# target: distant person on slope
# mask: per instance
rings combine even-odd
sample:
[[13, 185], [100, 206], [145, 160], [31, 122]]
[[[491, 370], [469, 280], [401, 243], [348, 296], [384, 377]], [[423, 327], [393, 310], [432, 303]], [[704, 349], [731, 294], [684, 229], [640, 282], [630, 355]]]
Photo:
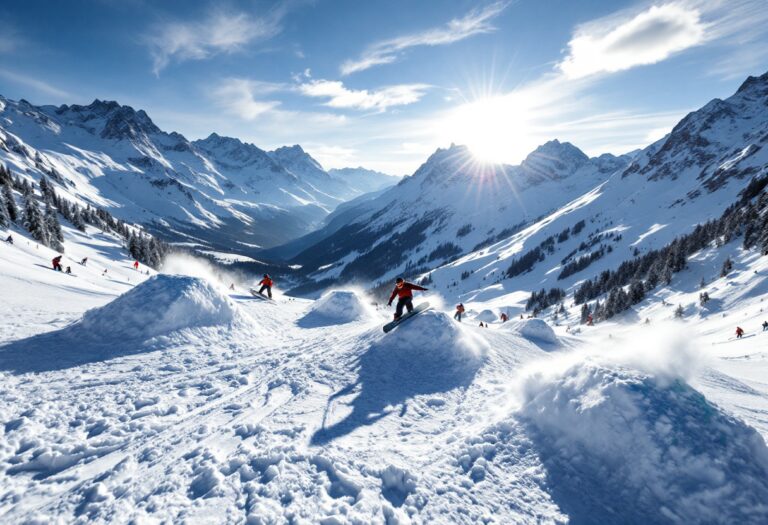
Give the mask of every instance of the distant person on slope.
[[64, 273], [68, 274], [72, 274], [71, 267], [69, 266], [66, 267], [66, 272]]
[[427, 291], [427, 288], [411, 283], [405, 281], [402, 277], [398, 277], [394, 288], [388, 302], [388, 306], [391, 306], [396, 295], [399, 298], [396, 306], [396, 311], [394, 315], [394, 320], [398, 320], [402, 315], [404, 306], [408, 311], [409, 313], [413, 311], [413, 291]]
[[768, 321], [764, 321], [762, 324], [763, 331], [764, 331], [768, 330]]
[[502, 312], [500, 316], [500, 318], [502, 322], [503, 323], [507, 322], [509, 318], [507, 314], [503, 312]]
[[136, 260], [133, 265], [134, 269], [138, 271], [139, 265], [139, 264], [138, 260]]
[[88, 259], [88, 257], [84, 257], [81, 261], [80, 263], [82, 266], [86, 266]]
[[453, 318], [459, 322], [461, 322], [462, 318], [462, 314], [465, 312], [465, 308], [462, 303], [459, 303], [456, 307], [456, 311]]
[[268, 274], [264, 274], [263, 279], [258, 283], [261, 287], [258, 292], [262, 296], [265, 289], [266, 290], [269, 298], [272, 299], [272, 293], [271, 289], [273, 285], [273, 281]]
[[4, 240], [8, 243], [12, 245], [14, 243], [12, 235], [10, 235]]
[[63, 269], [61, 265], [61, 263], [62, 255], [57, 255], [57, 256], [53, 258], [52, 263], [53, 269], [57, 271], [62, 271]]
[[736, 331], [736, 337], [739, 339], [743, 337], [744, 331], [742, 328], [737, 326]]

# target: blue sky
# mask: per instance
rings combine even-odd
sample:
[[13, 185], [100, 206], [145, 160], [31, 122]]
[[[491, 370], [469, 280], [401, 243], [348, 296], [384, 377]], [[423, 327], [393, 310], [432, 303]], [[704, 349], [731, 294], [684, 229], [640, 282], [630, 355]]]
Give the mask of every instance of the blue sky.
[[397, 174], [410, 173], [437, 147], [446, 147], [452, 142], [468, 144], [483, 160], [518, 162], [539, 143], [555, 138], [572, 142], [590, 154], [627, 152], [663, 136], [681, 117], [715, 97], [728, 97], [747, 75], [768, 71], [768, 11], [764, 0], [590, 1], [581, 0], [443, 1], [389, 0], [385, 2], [334, 0], [255, 1], [250, 0], [219, 2], [115, 0], [6, 0], [0, 7], [0, 94], [13, 99], [24, 98], [36, 104], [87, 103], [98, 97], [145, 109], [160, 127], [196, 139], [215, 132], [252, 142], [265, 149], [299, 142], [326, 167], [361, 165]]

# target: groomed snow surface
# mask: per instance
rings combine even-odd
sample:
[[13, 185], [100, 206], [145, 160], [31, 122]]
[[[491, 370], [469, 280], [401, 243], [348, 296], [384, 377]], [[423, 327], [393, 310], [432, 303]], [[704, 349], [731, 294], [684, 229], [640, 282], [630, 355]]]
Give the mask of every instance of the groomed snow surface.
[[[115, 261], [110, 268], [125, 275], [109, 284], [99, 268], [81, 268], [73, 278], [41, 267], [50, 255], [22, 242], [0, 248], [0, 263], [13, 269], [0, 277], [0, 287], [15, 292], [1, 316], [19, 328], [28, 317], [33, 332], [3, 326], [0, 361], [0, 519], [4, 523], [360, 523], [768, 523], [768, 386], [746, 374], [736, 379], [737, 360], [750, 355], [749, 370], [768, 370], [761, 333], [737, 349], [700, 342], [685, 347], [644, 336], [670, 314], [649, 308], [654, 324], [606, 324], [574, 337], [540, 319], [494, 323], [487, 328], [457, 322], [440, 309], [424, 312], [385, 335], [381, 329], [392, 310], [378, 310], [359, 291], [332, 291], [316, 302], [279, 297], [267, 303], [198, 278], [168, 275], [130, 278], [129, 261]], [[709, 342], [706, 329], [692, 321], [685, 325]], [[709, 352], [713, 361], [700, 363], [696, 356]], [[744, 306], [756, 312], [758, 295]], [[65, 304], [69, 317], [54, 310]]]

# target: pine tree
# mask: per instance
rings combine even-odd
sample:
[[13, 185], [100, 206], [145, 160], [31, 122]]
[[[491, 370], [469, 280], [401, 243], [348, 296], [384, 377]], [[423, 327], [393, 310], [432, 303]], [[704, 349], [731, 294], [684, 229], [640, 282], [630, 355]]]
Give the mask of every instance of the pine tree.
[[0, 193], [0, 227], [6, 228], [10, 226], [11, 224], [10, 218], [8, 214], [8, 210], [5, 201], [5, 197], [4, 193]]
[[63, 244], [64, 238], [60, 223], [59, 222], [56, 210], [49, 204], [46, 204], [45, 215], [45, 224], [49, 233], [50, 243], [50, 247], [58, 251], [63, 252]]
[[5, 200], [5, 205], [7, 212], [7, 214], [11, 222], [16, 222], [19, 218], [19, 211], [16, 205], [11, 186], [8, 184], [4, 184], [2, 190]]
[[82, 214], [80, 207], [76, 205], [74, 205], [72, 210], [70, 222], [72, 223], [75, 228], [82, 232], [86, 232], [86, 226]]
[[46, 226], [46, 222], [34, 198], [29, 194], [25, 200], [23, 222], [24, 226], [30, 233], [35, 240], [46, 246], [50, 246], [50, 235]]
[[724, 262], [721, 271], [721, 277], [726, 277], [733, 267], [733, 263], [729, 256]]

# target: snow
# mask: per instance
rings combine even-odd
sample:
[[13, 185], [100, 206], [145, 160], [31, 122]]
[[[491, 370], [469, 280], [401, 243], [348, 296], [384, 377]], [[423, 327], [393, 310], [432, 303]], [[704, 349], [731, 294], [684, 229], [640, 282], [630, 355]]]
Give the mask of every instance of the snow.
[[[0, 346], [0, 514], [5, 522], [130, 521], [368, 523], [481, 523], [633, 522], [641, 515], [649, 523], [714, 521], [760, 523], [765, 519], [768, 392], [762, 379], [768, 363], [757, 335], [736, 349], [708, 343], [704, 319], [689, 324], [703, 339], [686, 345], [672, 343], [662, 320], [672, 313], [653, 302], [641, 315], [651, 317], [654, 337], [637, 335], [638, 326], [606, 323], [573, 337], [539, 319], [493, 323], [487, 328], [453, 321], [451, 303], [436, 306], [384, 334], [381, 329], [392, 310], [379, 310], [358, 290], [333, 290], [314, 302], [278, 296], [274, 302], [258, 301], [187, 258], [169, 267], [197, 275], [162, 274], [148, 277], [132, 271], [117, 241], [91, 230], [88, 237], [65, 227], [67, 253], [76, 259], [86, 254], [94, 261], [71, 277], [43, 268], [51, 255], [16, 233], [17, 244], [0, 248], [2, 288], [14, 294], [2, 309], [4, 346]], [[735, 272], [728, 280], [711, 280], [711, 295], [753, 333], [735, 304], [757, 311], [767, 268], [761, 260], [734, 256]], [[476, 311], [510, 309], [510, 297], [472, 304]], [[558, 334], [556, 347], [522, 330], [527, 325]], [[729, 359], [699, 359], [702, 349], [712, 349]], [[707, 318], [729, 326], [712, 305]], [[697, 261], [691, 261], [691, 280], [700, 280]], [[673, 294], [695, 293], [665, 290], [670, 300], [689, 301]], [[115, 282], [101, 275], [106, 266]]]
[[534, 319], [514, 320], [509, 322], [504, 325], [504, 329], [512, 329], [516, 331], [522, 336], [533, 341], [538, 341], [550, 344], [557, 344], [558, 340], [557, 336], [551, 326], [545, 320], [533, 318]]
[[76, 334], [75, 338], [85, 337], [89, 334], [113, 340], [130, 338], [141, 341], [186, 329], [210, 327], [225, 327], [243, 329], [252, 323], [229, 298], [221, 293], [211, 284], [199, 278], [173, 275], [157, 275], [140, 284], [105, 306], [87, 311], [80, 322], [71, 328]]
[[370, 300], [366, 298], [359, 292], [348, 290], [333, 290], [326, 293], [313, 303], [308, 311], [299, 321], [299, 325], [305, 328], [350, 323], [356, 321], [369, 321], [377, 317]]
[[[334, 289], [314, 301], [276, 294], [274, 302], [255, 299], [241, 286], [229, 291], [230, 277], [190, 257], [171, 259], [161, 275], [134, 272], [120, 240], [91, 228], [84, 234], [64, 225], [65, 264], [74, 267], [73, 277], [49, 269], [53, 253], [14, 229], [15, 245], [0, 243], [0, 507], [2, 523], [576, 523], [739, 523], [761, 525], [768, 522], [768, 363], [765, 296], [768, 291], [768, 258], [741, 248], [739, 239], [694, 254], [685, 269], [624, 314], [593, 326], [578, 325], [579, 308], [567, 300], [556, 316], [546, 310], [539, 319], [517, 319], [529, 295], [554, 277], [553, 267], [591, 232], [624, 231], [613, 253], [562, 285], [567, 287], [623, 259], [640, 235], [642, 250], [664, 241], [733, 197], [737, 184], [680, 206], [664, 207], [674, 195], [691, 188], [681, 180], [614, 177], [559, 205], [523, 230], [436, 270], [430, 290], [432, 307], [385, 334], [381, 329], [393, 313], [355, 289]], [[552, 260], [513, 280], [498, 276], [514, 255], [583, 217], [587, 225], [583, 235], [557, 244]], [[553, 142], [538, 152], [562, 151], [578, 169], [552, 158], [557, 177], [579, 176], [592, 162], [568, 146]], [[463, 301], [469, 315], [489, 316], [488, 328], [451, 319], [456, 302]], [[282, 150], [311, 177], [322, 176], [298, 148]], [[762, 152], [737, 148], [728, 170], [755, 161]], [[639, 167], [662, 150], [661, 143], [640, 154]], [[734, 261], [733, 271], [721, 278], [718, 271], [727, 256]], [[266, 159], [261, 153], [233, 146], [231, 152]], [[689, 159], [678, 151], [670, 165], [684, 165]], [[493, 322], [501, 310], [514, 318], [506, 323]], [[743, 340], [732, 337], [736, 324], [747, 330]], [[711, 295], [710, 303], [698, 305], [701, 290]], [[674, 319], [676, 305], [684, 305], [685, 317]], [[530, 164], [547, 167], [546, 159], [533, 157]], [[424, 173], [440, 185], [440, 171]], [[621, 210], [643, 211], [624, 220]]]

